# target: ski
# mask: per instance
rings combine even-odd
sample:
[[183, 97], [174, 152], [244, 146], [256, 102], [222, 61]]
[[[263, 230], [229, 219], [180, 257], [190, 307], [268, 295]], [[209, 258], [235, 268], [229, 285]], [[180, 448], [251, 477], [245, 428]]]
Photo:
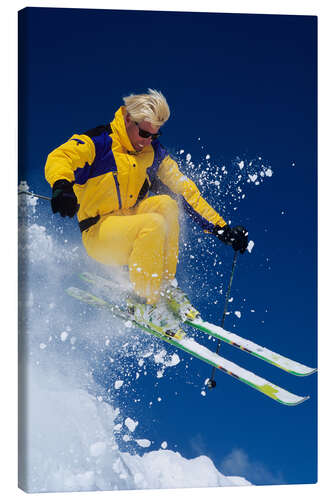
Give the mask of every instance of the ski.
[[192, 337], [186, 336], [179, 340], [159, 333], [155, 331], [143, 324], [136, 323], [128, 312], [120, 307], [90, 293], [75, 287], [69, 287], [66, 292], [71, 296], [92, 306], [108, 310], [115, 316], [125, 321], [129, 321], [142, 330], [176, 347], [210, 365], [235, 378], [272, 399], [284, 405], [293, 406], [300, 404], [309, 399], [309, 396], [304, 397], [296, 395], [270, 382], [226, 359], [212, 352], [207, 348], [196, 342]]
[[[226, 330], [216, 325], [203, 321], [200, 317], [193, 320], [186, 320], [185, 324], [195, 328], [208, 335], [218, 339], [242, 350], [293, 375], [300, 376], [306, 376], [315, 373], [317, 369], [309, 367], [282, 355], [272, 351], [247, 339]], [[84, 280], [94, 285], [99, 289], [106, 292], [120, 286], [119, 284], [88, 272], [85, 272], [79, 275]]]
[[300, 363], [270, 350], [253, 342], [228, 331], [218, 326], [197, 318], [193, 320], [186, 320], [185, 324], [193, 327], [205, 333], [257, 357], [264, 361], [273, 365], [291, 374], [298, 376], [306, 376], [315, 373], [317, 370]]

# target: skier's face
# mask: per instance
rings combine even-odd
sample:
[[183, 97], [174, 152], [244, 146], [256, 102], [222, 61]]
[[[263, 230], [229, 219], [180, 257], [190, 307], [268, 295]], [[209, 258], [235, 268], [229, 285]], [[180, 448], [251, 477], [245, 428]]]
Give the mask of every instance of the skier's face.
[[155, 127], [147, 121], [137, 122], [133, 121], [128, 114], [125, 117], [125, 123], [128, 136], [135, 150], [138, 152], [142, 151], [147, 145], [149, 145], [154, 138], [152, 135], [158, 135], [159, 127]]

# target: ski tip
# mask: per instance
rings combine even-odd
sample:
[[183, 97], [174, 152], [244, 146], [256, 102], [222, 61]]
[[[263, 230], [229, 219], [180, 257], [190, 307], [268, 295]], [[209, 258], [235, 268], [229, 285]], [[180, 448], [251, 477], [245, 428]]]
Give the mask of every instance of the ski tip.
[[309, 371], [304, 375], [306, 376], [311, 375], [317, 372], [319, 370], [316, 368], [310, 368]]
[[286, 403], [290, 406], [297, 406], [301, 404], [311, 398], [310, 397], [309, 395], [304, 397], [299, 397], [297, 401], [290, 403]]
[[300, 402], [299, 404], [304, 402], [310, 399], [310, 396], [309, 395], [304, 397], [303, 398]]
[[288, 372], [297, 376], [302, 377], [308, 376], [313, 374], [317, 372], [318, 370], [319, 369], [315, 368], [306, 367], [306, 370], [301, 371], [303, 372], [290, 371]]

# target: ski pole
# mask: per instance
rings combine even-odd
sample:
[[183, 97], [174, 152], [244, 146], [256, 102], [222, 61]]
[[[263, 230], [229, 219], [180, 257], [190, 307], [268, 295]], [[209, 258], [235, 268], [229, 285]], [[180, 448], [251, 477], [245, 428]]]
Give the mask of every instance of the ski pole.
[[[33, 193], [29, 191], [23, 190], [18, 192], [19, 196], [21, 194], [25, 194], [30, 196], [35, 197], [49, 201], [53, 198]], [[76, 213], [79, 210], [80, 206], [78, 203], [76, 206]]]
[[[236, 265], [237, 257], [237, 251], [235, 251], [234, 254], [231, 272], [230, 276], [229, 283], [225, 299], [224, 309], [221, 323], [221, 327], [223, 328], [225, 319], [227, 313], [229, 297], [231, 289], [233, 278], [234, 273]], [[216, 382], [214, 378], [216, 369], [216, 367], [213, 367], [211, 376], [207, 383], [207, 388], [211, 389], [216, 387]], [[220, 349], [221, 344], [221, 340], [219, 340], [217, 345], [216, 354], [218, 354]]]
[[21, 194], [25, 194], [30, 196], [39, 198], [44, 199], [50, 201], [51, 199], [52, 198], [43, 195], [35, 194], [31, 192], [27, 191], [23, 191], [23, 190], [18, 192], [19, 196]]

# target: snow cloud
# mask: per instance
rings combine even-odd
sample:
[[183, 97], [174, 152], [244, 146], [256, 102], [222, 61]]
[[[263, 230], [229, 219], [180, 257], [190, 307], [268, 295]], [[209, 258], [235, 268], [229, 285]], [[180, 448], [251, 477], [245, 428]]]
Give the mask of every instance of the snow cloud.
[[204, 437], [200, 433], [193, 435], [191, 439], [190, 440], [190, 445], [194, 453], [198, 455], [204, 455], [208, 453], [207, 447], [205, 443]]
[[282, 475], [279, 471], [273, 473], [263, 464], [257, 461], [251, 461], [248, 455], [241, 449], [235, 448], [225, 458], [221, 464], [221, 470], [223, 474], [227, 475], [244, 477], [253, 484], [258, 485], [273, 485], [286, 483]]
[[[74, 252], [72, 244], [66, 245], [62, 235], [56, 233], [40, 220], [38, 211], [32, 211], [38, 204], [30, 205], [30, 199], [22, 195], [20, 212], [20, 313], [19, 324], [20, 346], [20, 387], [21, 393], [19, 455], [19, 482], [22, 489], [31, 493], [159, 488], [225, 486], [241, 486], [250, 484], [244, 479], [224, 476], [207, 456], [199, 456], [190, 460], [169, 449], [166, 441], [152, 439], [147, 421], [144, 426], [138, 419], [140, 412], [128, 407], [123, 396], [130, 387], [129, 373], [145, 374], [145, 365], [149, 364], [163, 374], [166, 368], [171, 369], [180, 363], [180, 356], [174, 351], [171, 355], [149, 336], [129, 336], [124, 325], [105, 312], [88, 311], [81, 304], [70, 301], [65, 293], [66, 287], [82, 269], [87, 261], [82, 249]], [[200, 455], [204, 445], [203, 438], [197, 438], [195, 444]], [[158, 403], [165, 400], [163, 394], [157, 398]], [[105, 390], [105, 373], [107, 373], [107, 390]], [[170, 447], [178, 446], [171, 442]]]

